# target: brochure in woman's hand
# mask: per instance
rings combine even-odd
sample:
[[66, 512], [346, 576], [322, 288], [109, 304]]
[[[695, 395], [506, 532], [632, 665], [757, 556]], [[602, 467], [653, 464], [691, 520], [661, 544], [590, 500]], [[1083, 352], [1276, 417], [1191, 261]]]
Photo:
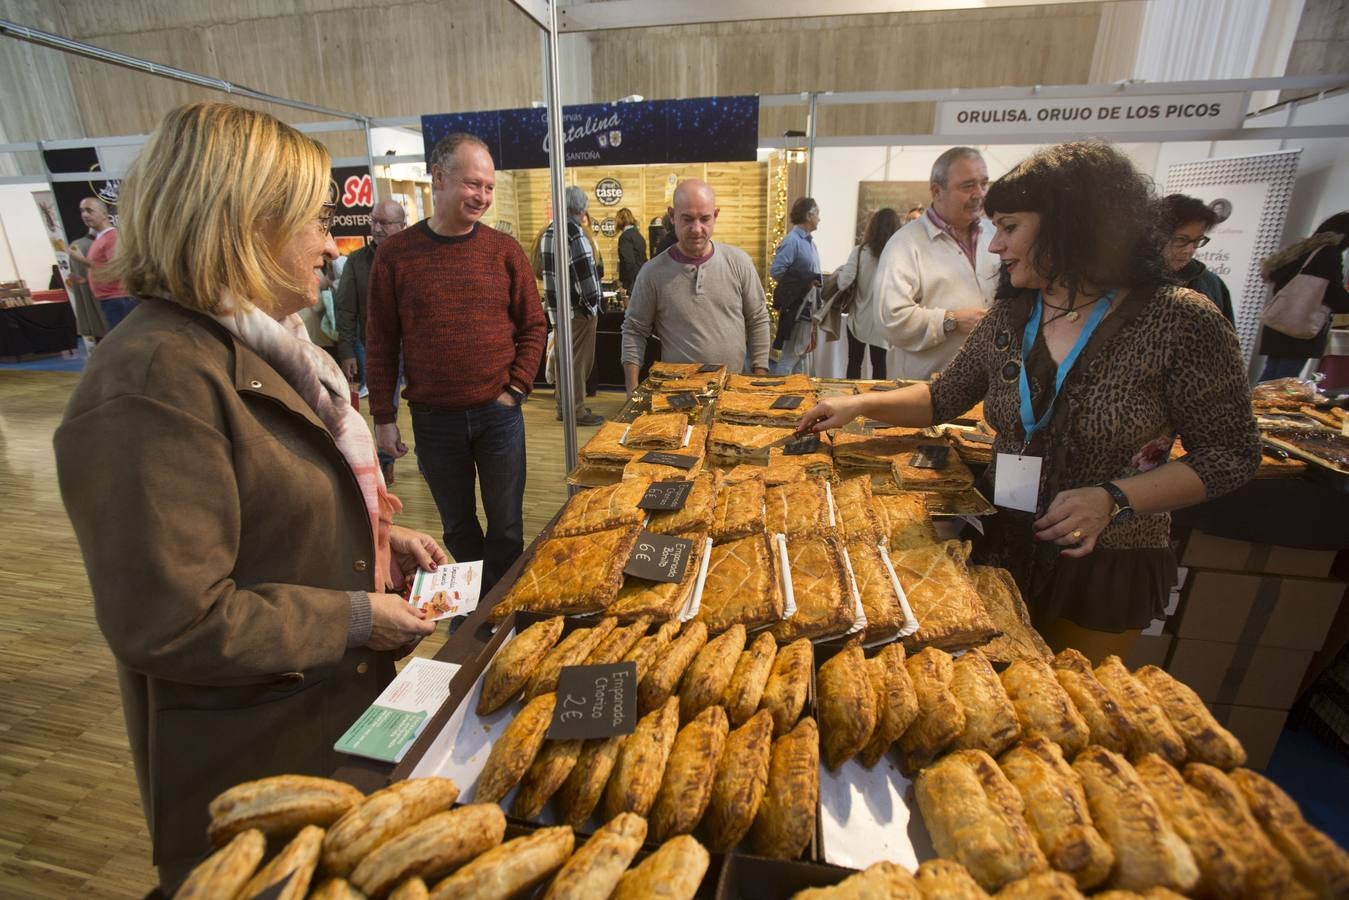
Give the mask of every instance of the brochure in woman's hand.
[[429, 619], [436, 621], [465, 615], [473, 611], [478, 605], [482, 574], [482, 560], [440, 566], [433, 571], [419, 570], [413, 582], [409, 602], [415, 607], [426, 610]]

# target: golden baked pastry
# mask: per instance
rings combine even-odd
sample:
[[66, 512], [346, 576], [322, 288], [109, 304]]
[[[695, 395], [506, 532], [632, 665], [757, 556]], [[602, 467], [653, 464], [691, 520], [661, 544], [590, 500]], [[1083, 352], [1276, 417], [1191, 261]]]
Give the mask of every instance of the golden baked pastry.
[[708, 454], [719, 459], [734, 462], [752, 461], [765, 466], [769, 460], [771, 446], [792, 437], [793, 429], [786, 427], [763, 427], [755, 425], [740, 425], [715, 420], [708, 431], [707, 446]]
[[701, 426], [695, 426], [688, 447], [669, 451], [645, 451], [649, 453], [668, 453], [678, 456], [696, 457], [696, 461], [689, 468], [657, 461], [648, 461], [643, 458], [645, 454], [638, 454], [624, 466], [622, 475], [623, 479], [641, 478], [646, 477], [656, 481], [693, 481], [702, 473], [705, 462], [703, 449], [706, 435]]
[[1245, 867], [1239, 847], [1230, 847], [1223, 841], [1203, 803], [1194, 790], [1188, 787], [1180, 773], [1156, 753], [1148, 753], [1135, 764], [1137, 775], [1157, 804], [1167, 822], [1189, 847], [1200, 875], [1194, 891], [1201, 896], [1216, 897], [1240, 897], [1245, 889]]
[[658, 841], [681, 834], [691, 833], [701, 820], [709, 802], [715, 774], [730, 727], [724, 709], [719, 706], [708, 706], [678, 732], [669, 755], [649, 818], [653, 838]]
[[510, 897], [524, 892], [541, 883], [561, 867], [570, 855], [574, 846], [574, 836], [571, 827], [559, 826], [540, 829], [497, 846], [470, 862], [436, 885], [431, 894], [432, 900], [485, 900]]
[[915, 874], [915, 880], [920, 890], [923, 900], [987, 900], [988, 895], [961, 864], [953, 860], [934, 858], [920, 864]]
[[929, 647], [905, 660], [906, 670], [912, 682], [918, 710], [913, 722], [900, 738], [899, 743], [910, 771], [921, 769], [947, 748], [964, 729], [966, 716], [963, 706], [950, 690], [954, 674], [954, 661], [950, 655], [938, 649]]
[[501, 708], [522, 690], [537, 665], [539, 659], [553, 648], [562, 634], [564, 619], [560, 615], [536, 623], [517, 633], [498, 651], [489, 664], [483, 677], [480, 697], [476, 708], [478, 716], [485, 716]]
[[678, 698], [670, 697], [661, 707], [643, 716], [633, 733], [627, 737], [619, 751], [604, 794], [604, 816], [607, 821], [624, 812], [632, 812], [645, 817], [654, 802], [661, 783], [666, 764], [678, 731]]
[[1020, 727], [1016, 711], [991, 664], [979, 648], [973, 648], [954, 661], [951, 691], [966, 712], [965, 726], [950, 745], [952, 749], [981, 749], [995, 757], [1020, 738]]
[[1107, 886], [1128, 890], [1142, 890], [1155, 885], [1187, 892], [1197, 883], [1199, 875], [1193, 855], [1186, 844], [1174, 831], [1131, 765], [1121, 755], [1094, 745], [1080, 753], [1071, 766], [1081, 779], [1093, 823], [1112, 848], [1117, 861]]
[[684, 673], [707, 641], [707, 628], [700, 622], [695, 621], [688, 624], [660, 655], [640, 681], [638, 691], [639, 709], [644, 715], [663, 706], [674, 694]]
[[401, 883], [389, 893], [388, 900], [429, 900], [430, 893], [426, 884], [420, 877], [413, 876]]
[[640, 415], [629, 425], [624, 444], [631, 449], [639, 451], [660, 450], [675, 450], [683, 447], [689, 426], [687, 414], [680, 412], [652, 413]]
[[684, 610], [694, 592], [703, 556], [707, 551], [707, 536], [705, 532], [687, 532], [677, 536], [694, 542], [690, 559], [679, 582], [648, 581], [627, 574], [616, 598], [605, 610], [605, 614], [626, 622], [644, 618], [662, 622], [674, 619]]
[[1085, 721], [1058, 681], [1047, 663], [1031, 660], [1017, 660], [1001, 673], [1001, 681], [1016, 710], [1023, 738], [1039, 736], [1057, 743], [1067, 759], [1073, 759], [1089, 743], [1090, 731]]
[[890, 550], [895, 551], [931, 546], [937, 543], [937, 537], [928, 508], [928, 500], [923, 494], [916, 492], [906, 492], [886, 494], [875, 493], [874, 481], [872, 509], [876, 514], [881, 535]]
[[1238, 769], [1230, 774], [1230, 780], [1236, 785], [1252, 814], [1276, 849], [1288, 860], [1298, 881], [1321, 897], [1349, 897], [1349, 854], [1326, 835], [1306, 822], [1297, 805], [1281, 788], [1261, 775], [1248, 769]]
[[727, 734], [712, 783], [712, 789], [702, 824], [702, 830], [710, 847], [717, 852], [728, 852], [741, 841], [752, 825], [767, 786], [772, 746], [773, 722], [771, 712], [761, 709], [741, 726]]
[[319, 886], [309, 893], [308, 900], [365, 900], [366, 895], [357, 889], [343, 878], [330, 877], [323, 881]]
[[562, 821], [578, 829], [583, 826], [597, 806], [607, 784], [620, 751], [628, 735], [617, 735], [608, 738], [586, 741], [583, 745], [576, 764], [557, 794], [555, 803]]
[[951, 753], [919, 772], [914, 783], [917, 801], [935, 848], [942, 857], [959, 861], [983, 888], [993, 891], [1019, 878], [1049, 868], [1023, 816], [1024, 807], [1021, 797], [989, 756], [980, 750], [962, 750]]
[[1133, 673], [1160, 706], [1184, 743], [1188, 760], [1209, 764], [1228, 771], [1246, 763], [1246, 753], [1239, 740], [1218, 722], [1193, 690], [1156, 666], [1143, 666]]
[[369, 795], [330, 827], [322, 842], [322, 860], [325, 873], [347, 877], [360, 861], [386, 841], [430, 816], [449, 808], [459, 796], [460, 790], [452, 779], [439, 777], [425, 777], [396, 782]]
[[724, 631], [737, 623], [750, 629], [778, 622], [784, 613], [784, 598], [780, 576], [778, 547], [766, 534], [756, 534], [715, 545], [712, 550], [699, 610], [695, 620], [714, 632]]
[[693, 480], [693, 486], [683, 506], [677, 510], [653, 512], [646, 527], [650, 532], [664, 534], [683, 534], [689, 532], [707, 532], [711, 529], [719, 490], [721, 485], [721, 474], [714, 470], [705, 470]]
[[1134, 726], [1132, 721], [1105, 687], [1097, 680], [1089, 660], [1077, 650], [1068, 648], [1056, 655], [1051, 661], [1055, 676], [1087, 723], [1090, 733], [1090, 742], [1127, 756], [1131, 736]]
[[[707, 388], [695, 382], [684, 379], [671, 383], [674, 390], [653, 392], [650, 396], [650, 408], [652, 413], [659, 414], [675, 412], [687, 415], [701, 409], [710, 399], [711, 395], [704, 392]], [[692, 396], [695, 404], [692, 408], [682, 404], [686, 402], [685, 398]], [[675, 404], [675, 398], [681, 398], [680, 404]]]
[[1256, 820], [1244, 795], [1231, 778], [1215, 767], [1200, 763], [1192, 763], [1185, 766], [1183, 773], [1186, 781], [1209, 816], [1214, 832], [1227, 848], [1239, 853], [1245, 867], [1245, 893], [1251, 897], [1290, 897], [1300, 893], [1291, 862], [1270, 842], [1266, 833]]
[[681, 721], [690, 722], [705, 709], [713, 705], [719, 705], [727, 691], [746, 642], [746, 632], [743, 625], [734, 625], [724, 633], [707, 642], [696, 655], [683, 677], [680, 698]]
[[307, 825], [329, 826], [363, 799], [360, 791], [346, 783], [326, 778], [296, 775], [280, 775], [241, 783], [221, 793], [210, 802], [208, 809], [211, 819], [207, 836], [214, 847], [223, 846], [245, 830], [258, 829], [272, 841], [288, 837]]
[[865, 434], [859, 434], [837, 431], [832, 434], [833, 453], [836, 464], [842, 467], [890, 470], [898, 454], [912, 454], [914, 440], [913, 436], [888, 431]]
[[498, 803], [515, 786], [528, 770], [543, 744], [546, 732], [550, 724], [556, 697], [554, 693], [545, 693], [530, 700], [493, 745], [479, 779], [474, 798], [475, 802]]
[[637, 454], [635, 450], [622, 444], [622, 440], [628, 429], [628, 424], [610, 421], [602, 424], [597, 432], [581, 449], [578, 455], [583, 464], [596, 468], [620, 470]]
[[814, 719], [808, 717], [803, 719], [791, 730], [773, 743], [767, 785], [749, 834], [753, 853], [771, 858], [792, 859], [802, 855], [815, 831], [819, 790], [819, 741], [818, 728]]
[[802, 535], [816, 535], [830, 530], [830, 507], [829, 498], [823, 479], [813, 479], [768, 487], [765, 492], [766, 514], [766, 529], [771, 534], [782, 533], [792, 538]]
[[974, 479], [971, 471], [955, 452], [948, 452], [946, 464], [940, 469], [928, 468], [912, 465], [913, 454], [925, 446], [951, 447], [944, 438], [908, 438], [912, 445], [893, 459], [894, 473], [901, 489], [908, 491], [960, 491], [974, 488]]
[[574, 615], [599, 611], [613, 601], [622, 584], [624, 567], [641, 531], [639, 524], [574, 536], [550, 538], [540, 542], [507, 595], [491, 610], [492, 621], [502, 621], [511, 611], [528, 610], [538, 613]]
[[1017, 659], [1050, 659], [1054, 654], [1032, 625], [1029, 614], [1015, 581], [1006, 569], [984, 566], [971, 566], [968, 571], [974, 587], [999, 634], [981, 648], [994, 665], [1004, 666]]
[[769, 629], [781, 644], [800, 638], [819, 638], [844, 634], [854, 625], [856, 605], [839, 542], [829, 533], [818, 535], [802, 534], [788, 540], [788, 551], [796, 614], [775, 624]]
[[590, 900], [597, 897], [608, 898], [647, 837], [647, 821], [640, 816], [630, 813], [622, 813], [602, 826], [562, 867], [543, 896], [543, 900]]
[[709, 378], [725, 372], [725, 367], [718, 367], [713, 373], [699, 373], [704, 364], [693, 362], [684, 363], [668, 361], [657, 361], [652, 364], [648, 371], [647, 377], [654, 382], [664, 383], [671, 380], [689, 378], [701, 374], [708, 374]]
[[[729, 392], [766, 394], [772, 396], [809, 393], [813, 391], [813, 385], [809, 377], [803, 374], [791, 374], [783, 376], [732, 374], [725, 380], [724, 391]], [[803, 405], [799, 411], [803, 412], [810, 407]]]
[[527, 701], [543, 694], [555, 691], [562, 667], [581, 664], [617, 625], [616, 619], [606, 618], [601, 620], [592, 628], [576, 628], [564, 636], [558, 644], [537, 662], [524, 691], [524, 696]]
[[968, 546], [953, 540], [943, 544], [903, 549], [890, 549], [889, 557], [919, 625], [917, 633], [903, 639], [908, 647], [933, 646], [948, 650], [961, 649], [983, 643], [997, 632], [969, 578], [965, 562]]
[[846, 550], [868, 625], [863, 633], [863, 639], [867, 644], [895, 637], [905, 624], [904, 614], [889, 571], [882, 559], [882, 550], [874, 543], [864, 539], [847, 542]]
[[762, 479], [750, 479], [733, 484], [728, 483], [722, 488], [717, 498], [711, 534], [715, 542], [724, 543], [739, 538], [761, 533], [765, 531], [766, 489]]
[[874, 499], [871, 481], [867, 476], [846, 478], [833, 487], [833, 492], [839, 527], [846, 542], [850, 544], [857, 542], [875, 545], [880, 541], [882, 534], [880, 521], [873, 506]]
[[615, 627], [597, 643], [593, 650], [586, 656], [583, 665], [603, 665], [621, 662], [648, 630], [651, 620], [648, 616], [639, 616], [628, 625]]
[[475, 803], [438, 813], [403, 831], [374, 850], [357, 864], [350, 877], [352, 884], [371, 897], [383, 896], [395, 886], [414, 876], [433, 880], [502, 843], [507, 822], [501, 808], [493, 803]]
[[738, 727], [746, 722], [758, 709], [777, 654], [777, 643], [770, 633], [764, 632], [759, 634], [746, 650], [739, 657], [721, 702], [727, 711], [729, 720], [733, 727]]
[[836, 771], [848, 760], [860, 752], [870, 741], [878, 721], [877, 696], [866, 666], [866, 660], [860, 643], [855, 637], [819, 668], [816, 681], [823, 756], [829, 768]]
[[792, 729], [800, 715], [808, 692], [814, 657], [811, 643], [804, 638], [778, 650], [768, 680], [763, 691], [760, 708], [770, 711], [774, 722], [774, 736], [780, 736]]
[[[728, 391], [720, 395], [717, 402], [716, 415], [717, 420], [739, 425], [759, 425], [794, 428], [803, 413], [815, 405], [816, 395], [812, 392], [786, 392], [781, 394], [763, 393], [751, 393]], [[800, 403], [791, 408], [774, 408], [774, 404], [786, 396], [801, 396]]]
[[996, 893], [995, 900], [1081, 900], [1084, 895], [1077, 889], [1072, 878], [1062, 872], [1039, 872], [1009, 883]]
[[582, 745], [582, 740], [546, 741], [521, 781], [520, 788], [511, 807], [512, 815], [520, 819], [534, 819], [539, 816], [547, 802], [568, 778], [577, 761]]
[[633, 478], [612, 485], [580, 491], [570, 498], [550, 533], [551, 538], [579, 535], [610, 529], [639, 526], [646, 520], [646, 511], [637, 507], [651, 483], [651, 479]]
[[894, 900], [923, 900], [923, 894], [911, 874], [899, 864], [882, 860], [832, 886], [805, 889], [794, 894], [792, 900], [870, 900], [874, 898], [890, 898]]
[[265, 853], [266, 839], [262, 832], [256, 829], [249, 829], [238, 833], [223, 847], [215, 852], [192, 870], [173, 896], [185, 900], [213, 900], [218, 897], [237, 897], [255, 872]]
[[244, 887], [239, 896], [251, 898], [276, 885], [284, 883], [285, 887], [273, 896], [278, 900], [302, 900], [308, 893], [310, 883], [319, 863], [321, 847], [325, 832], [321, 827], [311, 825], [305, 827], [270, 861], [256, 872]]
[[1114, 861], [1114, 853], [1093, 824], [1079, 777], [1066, 762], [1058, 745], [1041, 737], [1033, 737], [1008, 750], [1000, 760], [1001, 768], [1024, 802], [1026, 818], [1041, 849], [1052, 867], [1071, 876], [1077, 887], [1086, 890], [1101, 884], [1110, 874]]
[[681, 835], [668, 841], [622, 876], [610, 900], [645, 900], [656, 897], [666, 900], [692, 900], [697, 893], [710, 863], [710, 856], [697, 840], [687, 835]]
[[834, 471], [832, 459], [825, 451], [803, 454], [789, 455], [780, 447], [775, 447], [769, 450], [768, 464], [764, 469], [765, 483], [770, 486], [799, 482], [811, 479], [828, 479], [833, 477]]
[[676, 621], [670, 621], [662, 624], [656, 633], [640, 638], [628, 653], [623, 657], [622, 661], [633, 661], [636, 666], [636, 677], [639, 684], [654, 663], [669, 645], [680, 630], [680, 624]]
[[909, 727], [918, 716], [918, 703], [913, 684], [905, 664], [905, 653], [902, 645], [895, 643], [884, 647], [873, 657], [866, 660], [867, 674], [877, 698], [878, 720], [871, 738], [859, 757], [864, 766], [872, 768]]
[[1128, 672], [1119, 657], [1111, 655], [1105, 658], [1094, 670], [1096, 677], [1126, 714], [1134, 726], [1130, 733], [1130, 759], [1138, 759], [1150, 752], [1156, 752], [1173, 765], [1180, 766], [1186, 761], [1187, 753], [1184, 742], [1161, 707], [1144, 685]]

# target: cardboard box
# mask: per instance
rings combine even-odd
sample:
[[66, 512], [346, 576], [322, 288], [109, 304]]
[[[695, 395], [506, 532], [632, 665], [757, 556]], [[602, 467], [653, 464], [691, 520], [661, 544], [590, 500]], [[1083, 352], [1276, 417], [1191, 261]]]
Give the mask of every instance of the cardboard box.
[[1192, 570], [1178, 613], [1179, 625], [1175, 632], [1180, 638], [1248, 644], [1315, 651], [1321, 648], [1345, 593], [1346, 583], [1333, 580], [1281, 577], [1198, 569]]
[[1127, 668], [1132, 671], [1142, 666], [1151, 665], [1165, 668], [1167, 657], [1173, 641], [1173, 635], [1164, 634], [1143, 634], [1136, 640], [1127, 657], [1124, 661]]
[[1295, 700], [1304, 674], [1313, 655], [1313, 651], [1177, 638], [1166, 670], [1192, 688], [1205, 703], [1248, 706], [1287, 710]]
[[1336, 551], [1320, 551], [1255, 543], [1212, 536], [1197, 530], [1191, 530], [1183, 542], [1180, 561], [1181, 565], [1201, 568], [1315, 578], [1325, 578], [1329, 575], [1336, 555]]
[[1215, 718], [1241, 741], [1248, 755], [1247, 767], [1259, 770], [1266, 768], [1285, 725], [1288, 714], [1288, 710], [1272, 709], [1246, 706], [1217, 704], [1210, 706]]

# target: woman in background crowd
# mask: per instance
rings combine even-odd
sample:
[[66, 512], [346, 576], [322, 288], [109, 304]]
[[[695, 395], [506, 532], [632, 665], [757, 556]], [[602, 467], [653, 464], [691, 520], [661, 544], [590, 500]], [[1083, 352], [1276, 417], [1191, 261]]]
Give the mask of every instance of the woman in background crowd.
[[1168, 236], [1164, 249], [1165, 260], [1175, 282], [1208, 297], [1220, 309], [1227, 320], [1235, 325], [1234, 313], [1229, 291], [1223, 280], [1194, 255], [1210, 241], [1206, 234], [1218, 221], [1218, 215], [1200, 199], [1180, 194], [1172, 194], [1162, 199], [1163, 226]]
[[616, 224], [620, 231], [618, 242], [619, 268], [619, 280], [624, 290], [630, 293], [638, 273], [647, 258], [647, 246], [633, 214], [629, 208], [623, 207], [617, 213]]
[[[1272, 293], [1276, 293], [1301, 272], [1327, 281], [1322, 303], [1334, 314], [1349, 313], [1349, 297], [1346, 293], [1343, 263], [1344, 253], [1349, 247], [1349, 211], [1337, 214], [1322, 222], [1311, 236], [1266, 258], [1261, 264], [1262, 275], [1272, 286]], [[1309, 360], [1319, 360], [1324, 353], [1328, 342], [1330, 323], [1315, 336], [1305, 339], [1295, 338], [1266, 327], [1262, 329], [1259, 352], [1268, 357], [1260, 381], [1299, 376]]]
[[889, 347], [869, 343], [858, 334], [858, 322], [871, 322], [875, 296], [874, 276], [877, 264], [887, 242], [902, 223], [897, 212], [888, 206], [873, 214], [867, 225], [861, 244], [855, 247], [847, 260], [837, 273], [837, 285], [840, 292], [856, 282], [855, 298], [848, 313], [847, 339], [848, 345], [847, 379], [860, 379], [864, 349], [869, 351], [871, 362], [871, 378], [882, 380], [886, 379], [886, 357]]

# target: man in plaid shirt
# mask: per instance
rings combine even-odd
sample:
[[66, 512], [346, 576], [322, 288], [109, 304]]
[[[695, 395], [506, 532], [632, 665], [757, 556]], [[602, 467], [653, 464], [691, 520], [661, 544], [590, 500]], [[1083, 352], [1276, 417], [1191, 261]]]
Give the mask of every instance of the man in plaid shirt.
[[[586, 380], [594, 361], [597, 323], [602, 299], [600, 283], [589, 241], [583, 232], [581, 222], [588, 204], [585, 192], [580, 187], [568, 186], [565, 192], [571, 285], [571, 344], [573, 364], [572, 381], [576, 424], [580, 426], [597, 426], [605, 420], [584, 406]], [[559, 314], [555, 286], [554, 238], [553, 223], [544, 232], [542, 244], [542, 265], [545, 290], [545, 300], [556, 322]], [[557, 420], [562, 421], [561, 389], [557, 389]]]

